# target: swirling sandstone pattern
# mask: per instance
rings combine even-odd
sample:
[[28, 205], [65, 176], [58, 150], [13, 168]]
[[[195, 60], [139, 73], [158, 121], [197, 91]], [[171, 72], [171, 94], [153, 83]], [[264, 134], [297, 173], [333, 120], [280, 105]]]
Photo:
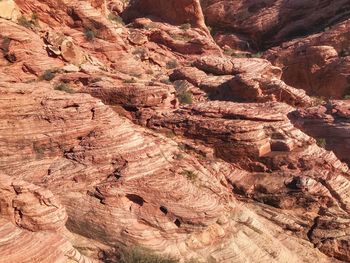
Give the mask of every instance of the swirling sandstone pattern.
[[[320, 100], [308, 95], [343, 97], [346, 93], [348, 66], [348, 28], [347, 13], [347, 1], [325, 1], [316, 11], [317, 1], [290, 2], [274, 1], [260, 5], [253, 1], [131, 1], [88, 1], [16, 0], [16, 15], [9, 17], [7, 12], [14, 8], [13, 1], [3, 0], [6, 9], [0, 11], [0, 262], [62, 262], [73, 263], [107, 262], [107, 255], [117, 256], [122, 246], [147, 248], [158, 254], [174, 256], [181, 262], [287, 262], [350, 262], [350, 176], [348, 166], [341, 161], [349, 162], [347, 143], [349, 106], [347, 101], [334, 101], [314, 107]], [[280, 44], [301, 29], [301, 23], [308, 26], [337, 24], [325, 32]], [[266, 47], [273, 43], [281, 45], [265, 52], [262, 59], [249, 53], [235, 58], [237, 49], [253, 52], [255, 48]], [[296, 10], [297, 19], [293, 24], [288, 9]], [[204, 20], [212, 24], [214, 37], [210, 36]], [[223, 27], [230, 28], [230, 32], [215, 32]], [[321, 148], [320, 138], [325, 138], [325, 149]], [[331, 82], [337, 83], [337, 88], [330, 90]], [[317, 81], [323, 75], [330, 81]], [[256, 14], [261, 23], [252, 20]]]

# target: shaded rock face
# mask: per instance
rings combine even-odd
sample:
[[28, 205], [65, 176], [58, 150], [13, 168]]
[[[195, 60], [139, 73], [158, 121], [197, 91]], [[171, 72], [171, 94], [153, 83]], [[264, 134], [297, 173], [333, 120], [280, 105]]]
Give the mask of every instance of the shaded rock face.
[[348, 11], [350, 3], [346, 0], [334, 1], [288, 1], [284, 0], [258, 1], [244, 0], [236, 1], [226, 0], [228, 1], [205, 0], [201, 2], [206, 20], [209, 25], [225, 31], [241, 34], [250, 38], [250, 44], [253, 48], [258, 49], [277, 44], [297, 36], [303, 36], [309, 33], [316, 32], [335, 23], [345, 19], [349, 16]]
[[[17, 7], [24, 17], [18, 20], [0, 19], [0, 262], [108, 262], [107, 255], [117, 259], [122, 248], [143, 247], [163, 256], [170, 255], [182, 262], [190, 261], [231, 263], [260, 262], [350, 262], [349, 248], [350, 190], [348, 159], [347, 137], [349, 106], [346, 101], [334, 101], [315, 108], [318, 100], [309, 96], [330, 90], [330, 82], [338, 84], [328, 96], [344, 95], [348, 71], [348, 21], [340, 22], [326, 32], [291, 41], [270, 49], [260, 58], [248, 53], [235, 54], [237, 49], [253, 53], [255, 47], [249, 43], [268, 45], [289, 38], [300, 25], [321, 25], [314, 20], [323, 14], [325, 23], [332, 23], [346, 15], [347, 3], [326, 1], [315, 10], [316, 2], [272, 1], [257, 6], [253, 1], [130, 1], [86, 1], [16, 0]], [[218, 20], [227, 12], [239, 13], [248, 8], [246, 19], [225, 16], [224, 24], [215, 21], [212, 39], [206, 28], [200, 4], [208, 11], [215, 10]], [[242, 31], [227, 26], [232, 32], [214, 32], [233, 20]], [[288, 7], [295, 11], [296, 17], [285, 13]], [[323, 75], [328, 76], [329, 83], [318, 81]], [[275, 38], [267, 39], [271, 32], [278, 32]], [[259, 20], [254, 22], [251, 16], [256, 14]], [[338, 11], [341, 3], [346, 11]], [[211, 9], [223, 5], [225, 9]]]
[[288, 84], [297, 88], [304, 89], [309, 95], [318, 96], [322, 96], [328, 98], [341, 98], [350, 94], [349, 85], [350, 87], [349, 76], [349, 36], [349, 30], [350, 21], [348, 20], [330, 28], [325, 32], [309, 36], [304, 39], [299, 39], [286, 43], [279, 47], [273, 48], [267, 51], [265, 57], [272, 62], [272, 64], [283, 69], [282, 79]]
[[172, 0], [168, 1], [156, 0], [138, 0], [133, 2], [129, 9], [126, 12], [126, 16], [138, 16], [153, 15], [158, 17], [165, 21], [172, 23], [180, 24], [184, 24], [188, 23], [195, 27], [198, 27], [206, 30], [207, 31], [202, 10], [200, 0]]
[[281, 74], [281, 69], [273, 66], [267, 60], [256, 58], [252, 59], [244, 58], [232, 58], [213, 56], [204, 56], [194, 61], [193, 67], [186, 67], [175, 70], [170, 77], [173, 80], [185, 80], [207, 92], [208, 96], [211, 100], [250, 102], [282, 101], [294, 106], [302, 106], [311, 105], [313, 100], [306, 95], [304, 91], [295, 89], [287, 85], [280, 80]]
[[343, 161], [350, 164], [350, 152], [349, 143], [350, 135], [348, 131], [350, 118], [349, 111], [350, 107], [350, 103], [347, 99], [346, 101], [331, 101], [325, 105], [318, 107], [314, 107], [305, 109], [301, 109], [292, 114], [294, 120], [296, 125], [310, 135], [319, 139], [319, 141], [326, 149], [334, 151], [337, 156]]

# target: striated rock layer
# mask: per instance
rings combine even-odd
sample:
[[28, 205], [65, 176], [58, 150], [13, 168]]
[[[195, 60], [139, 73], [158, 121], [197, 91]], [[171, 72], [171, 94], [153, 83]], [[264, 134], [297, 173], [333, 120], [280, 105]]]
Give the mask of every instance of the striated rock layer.
[[[129, 1], [78, 1], [24, 0], [8, 1], [2, 0], [0, 15], [0, 262], [108, 262], [105, 255], [117, 256], [122, 247], [142, 247], [151, 249], [154, 253], [173, 256], [183, 262], [194, 260], [200, 262], [350, 262], [349, 247], [350, 176], [348, 168], [341, 160], [347, 161], [348, 151], [338, 142], [347, 135], [348, 102], [335, 101], [317, 109], [308, 107], [320, 101], [305, 94], [313, 94], [306, 85], [316, 86], [317, 78], [326, 72], [337, 85], [335, 94], [344, 95], [347, 72], [347, 20], [325, 32], [283, 44], [266, 52], [263, 59], [257, 55], [236, 55], [235, 44], [250, 52], [255, 48], [283, 41], [299, 29], [300, 23], [311, 26], [321, 17], [327, 25], [347, 17], [347, 4], [343, 1], [326, 1], [316, 7], [317, 2], [273, 1], [257, 6], [251, 1]], [[322, 148], [312, 130], [325, 131], [326, 126], [333, 143], [327, 138], [326, 148], [334, 150], [335, 154]], [[237, 35], [216, 30], [236, 20], [241, 30]], [[214, 39], [229, 46], [222, 50], [208, 33], [202, 7], [211, 26], [214, 18]], [[310, 68], [307, 60], [297, 52], [299, 45], [312, 59]], [[289, 71], [286, 65], [294, 59], [300, 62]], [[300, 72], [310, 77], [311, 82], [296, 78]], [[285, 13], [290, 8], [297, 11], [293, 17]], [[328, 84], [312, 91], [330, 90]], [[221, 20], [226, 12], [234, 15]], [[241, 11], [247, 15], [243, 20], [239, 16]], [[212, 9], [218, 17], [209, 16]], [[14, 17], [7, 16], [15, 8]], [[284, 15], [280, 20], [273, 15]]]
[[272, 48], [265, 53], [265, 57], [272, 62], [273, 65], [280, 67], [283, 71], [282, 78], [287, 84], [299, 89], [303, 89], [310, 95], [321, 97], [338, 99], [350, 94], [349, 84], [350, 64], [349, 53], [350, 55], [350, 32], [349, 34], [350, 19], [329, 28], [323, 32], [294, 40], [283, 44], [278, 47]]
[[[117, 115], [109, 108], [97, 100], [82, 94], [71, 95], [51, 90], [49, 85], [38, 84], [34, 89], [29, 85], [1, 85], [1, 141], [6, 142], [1, 148], [3, 152], [12, 152], [16, 155], [2, 154], [0, 160], [1, 169], [13, 177], [20, 178], [47, 187], [60, 199], [68, 214], [67, 229], [87, 238], [109, 245], [121, 243], [142, 245], [157, 251], [189, 259], [193, 257], [206, 261], [211, 258], [221, 262], [244, 262], [248, 256], [253, 261], [257, 253], [267, 262], [276, 257], [282, 263], [287, 257], [289, 262], [311, 262], [317, 257], [320, 261], [328, 262], [327, 258], [293, 235], [288, 235], [288, 242], [283, 241], [287, 237], [278, 224], [268, 223], [250, 208], [235, 200], [230, 189], [228, 179], [242, 173], [231, 166], [221, 162], [213, 163], [202, 162], [182, 151], [176, 143], [134, 125]], [[32, 228], [32, 222], [42, 222], [37, 219], [16, 223], [20, 226]], [[257, 246], [251, 252], [246, 246], [250, 243], [253, 239]], [[40, 234], [45, 228], [44, 220], [42, 224], [35, 224]], [[269, 252], [265, 252], [266, 240], [269, 240]], [[246, 257], [237, 256], [246, 252]], [[283, 248], [278, 242], [284, 242]], [[271, 118], [280, 119], [278, 115]], [[225, 243], [225, 249], [220, 248]]]
[[262, 1], [258, 1], [240, 0], [236, 1], [228, 0], [221, 1], [213, 0], [203, 0], [202, 3], [204, 14], [209, 25], [227, 32], [237, 33], [246, 36], [250, 39], [249, 44], [254, 48], [260, 49], [273, 44], [278, 44], [291, 38], [298, 36], [302, 36], [312, 32], [318, 31], [324, 28], [349, 17], [349, 10], [350, 4], [348, 0], [331, 1], [333, 0], [319, 1], [306, 0], [302, 1], [286, 1], [282, 0]]
[[300, 109], [292, 114], [296, 126], [303, 130], [310, 135], [318, 139], [320, 144], [327, 149], [335, 152], [335, 153], [341, 160], [350, 164], [350, 150], [349, 143], [350, 135], [349, 131], [350, 125], [350, 102], [347, 100], [343, 101], [331, 101], [322, 106], [308, 108], [306, 109]]

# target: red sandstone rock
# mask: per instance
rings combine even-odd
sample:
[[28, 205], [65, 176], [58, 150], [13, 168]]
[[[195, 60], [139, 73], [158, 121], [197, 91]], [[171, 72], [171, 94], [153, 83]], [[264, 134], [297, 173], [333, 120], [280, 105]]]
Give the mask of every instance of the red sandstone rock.
[[184, 24], [188, 23], [194, 27], [198, 27], [208, 32], [207, 28], [205, 24], [204, 17], [202, 11], [201, 4], [199, 0], [172, 0], [168, 1], [156, 0], [138, 0], [133, 2], [128, 11], [127, 16], [132, 17], [136, 17], [149, 15], [153, 15], [163, 19], [165, 21], [172, 23], [180, 24]]
[[[213, 100], [258, 102], [275, 101], [282, 101], [294, 106], [298, 106], [310, 105], [312, 101], [305, 93], [304, 91], [295, 89], [287, 85], [279, 79], [281, 71], [280, 69], [271, 65], [268, 61], [261, 59], [235, 58], [212, 56], [205, 56], [193, 62], [197, 68], [192, 68], [186, 67], [175, 70], [171, 76], [171, 80], [186, 80], [202, 89], [208, 93], [208, 97]], [[205, 73], [220, 75], [218, 76], [210, 76]]]
[[341, 98], [346, 95], [350, 94], [348, 77], [349, 73], [349, 68], [350, 62], [348, 54], [348, 48], [350, 44], [349, 39], [349, 29], [350, 21], [348, 20], [332, 27], [328, 30], [324, 32], [286, 43], [279, 47], [273, 48], [266, 52], [266, 58], [270, 60], [273, 64], [283, 69], [283, 73], [282, 78], [287, 84], [300, 89], [304, 89], [309, 95], [326, 97], [331, 98]]
[[[301, 131], [305, 129], [299, 123], [321, 123], [320, 130], [324, 131], [325, 124], [334, 135], [346, 133], [349, 110], [346, 102], [333, 102], [324, 108], [299, 110], [297, 115], [293, 106], [309, 106], [313, 101], [301, 90], [288, 85], [280, 78], [287, 55], [293, 53], [299, 40], [266, 52], [268, 60], [255, 58], [235, 58], [222, 55], [222, 51], [208, 34], [198, 1], [138, 1], [130, 10], [139, 11], [132, 23], [124, 27], [117, 17], [109, 16], [109, 11], [120, 14], [127, 5], [118, 1], [83, 1], [17, 0], [17, 5], [27, 19], [33, 19], [27, 27], [0, 18], [0, 170], [8, 175], [0, 174], [0, 262], [90, 262], [97, 259], [99, 251], [107, 251], [121, 244], [150, 248], [157, 253], [170, 254], [182, 260], [197, 259], [202, 262], [328, 262], [349, 261], [349, 168], [333, 154], [317, 146], [315, 140]], [[254, 35], [266, 45], [269, 32], [279, 32], [271, 41], [277, 43], [290, 35], [300, 24], [312, 25], [319, 16], [338, 18], [341, 1], [333, 4], [335, 15], [327, 12], [332, 5], [328, 1], [308, 19], [304, 14], [305, 10], [314, 10], [316, 2], [290, 3], [284, 6], [299, 7], [300, 20], [289, 24], [290, 16], [286, 14], [277, 26], [272, 13], [284, 13], [286, 9], [276, 10], [281, 2], [275, 1], [259, 10], [249, 9], [263, 22], [259, 24], [248, 15], [245, 25], [253, 24], [251, 28], [241, 27], [238, 43], [242, 44]], [[328, 72], [335, 84], [335, 73], [347, 73], [347, 59], [339, 57], [347, 43], [347, 21], [323, 34], [304, 39], [315, 65], [320, 65], [320, 72]], [[347, 152], [344, 143], [332, 146], [336, 154], [345, 161]], [[178, 106], [182, 95], [192, 95], [187, 106]], [[250, 5], [247, 1], [233, 18], [241, 24], [240, 12]], [[231, 3], [233, 8], [217, 12], [218, 19], [222, 19], [222, 13], [234, 11], [237, 3]], [[205, 5], [217, 6], [228, 2], [201, 1]], [[345, 77], [338, 77], [339, 91], [345, 84]], [[86, 35], [88, 29], [95, 35], [89, 39]], [[256, 48], [248, 42], [246, 51]], [[221, 100], [246, 101], [242, 103], [225, 102]], [[309, 74], [304, 65], [300, 65], [300, 70]], [[230, 48], [241, 48], [235, 41]], [[231, 34], [221, 30], [217, 34]], [[311, 73], [319, 69], [311, 66]]]
[[220, 28], [247, 36], [251, 39], [251, 46], [258, 49], [267, 45], [278, 44], [293, 37], [305, 35], [309, 32], [317, 31], [332, 24], [346, 16], [346, 11], [350, 4], [347, 0], [332, 1], [330, 0], [321, 2], [309, 0], [299, 1], [285, 1], [281, 0], [265, 1], [249, 1], [245, 0], [233, 1], [227, 0], [223, 1], [211, 0], [203, 0], [202, 4], [204, 15], [209, 25], [220, 29]]
[[294, 113], [293, 115], [296, 125], [310, 135], [318, 139], [326, 149], [334, 151], [335, 153], [341, 160], [350, 164], [350, 149], [349, 145], [350, 135], [349, 131], [350, 125], [350, 103], [347, 99], [343, 101], [331, 101], [323, 106], [317, 106], [306, 109], [301, 109]]

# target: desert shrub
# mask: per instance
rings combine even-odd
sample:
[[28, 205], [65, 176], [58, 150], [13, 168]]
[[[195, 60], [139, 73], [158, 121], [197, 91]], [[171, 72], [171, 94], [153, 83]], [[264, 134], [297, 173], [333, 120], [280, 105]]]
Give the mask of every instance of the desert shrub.
[[31, 28], [32, 27], [32, 23], [27, 18], [23, 16], [22, 16], [18, 18], [18, 24], [22, 26], [27, 28]]
[[312, 101], [312, 106], [319, 106], [325, 103], [326, 99], [327, 98], [320, 96], [322, 97], [314, 97]]
[[143, 25], [143, 28], [147, 30], [155, 28], [157, 28], [157, 24], [153, 22], [150, 22], [150, 23]]
[[96, 29], [92, 27], [87, 27], [85, 28], [84, 29], [84, 34], [85, 38], [87, 41], [91, 41], [95, 39], [98, 35], [98, 33]]
[[189, 170], [183, 170], [182, 175], [188, 179], [188, 180], [193, 182], [197, 180], [198, 176], [199, 175], [194, 172]]
[[316, 141], [317, 145], [322, 148], [326, 148], [326, 139], [324, 138], [318, 138]]
[[115, 22], [116, 24], [124, 26], [125, 24], [122, 18], [123, 17], [121, 17], [118, 15], [114, 13], [111, 13], [108, 15], [108, 19], [111, 21]]
[[262, 52], [256, 52], [258, 53], [250, 54], [251, 59], [252, 58], [261, 58], [263, 54]]
[[350, 47], [345, 47], [347, 48], [344, 48], [341, 50], [340, 51], [338, 54], [340, 57], [345, 57], [350, 55]]
[[103, 259], [104, 262], [113, 263], [168, 263], [176, 263], [180, 262], [176, 259], [166, 255], [158, 255], [147, 249], [136, 247], [132, 247], [134, 248], [119, 248], [115, 250], [119, 252], [114, 253], [114, 255], [109, 255], [108, 254], [107, 259]]
[[129, 78], [131, 79], [126, 79], [122, 82], [127, 83], [136, 83], [137, 82], [135, 78]]
[[133, 55], [137, 55], [141, 57], [146, 55], [147, 51], [145, 48], [141, 47], [137, 47], [132, 53]]
[[173, 35], [169, 35], [175, 40], [186, 42], [187, 42], [193, 39], [192, 38], [192, 37], [187, 35], [177, 34], [171, 34]]
[[49, 81], [53, 79], [56, 75], [56, 73], [57, 71], [52, 69], [48, 69], [50, 70], [47, 70], [41, 75], [39, 79], [42, 80]]
[[59, 91], [63, 91], [67, 93], [74, 93], [74, 90], [70, 88], [70, 86], [68, 84], [61, 82], [57, 84], [56, 84], [54, 88], [54, 89]]
[[192, 95], [192, 93], [188, 91], [185, 91], [178, 93], [177, 96], [180, 103], [181, 104], [192, 104], [193, 100]]
[[155, 72], [151, 69], [148, 69], [144, 72], [149, 75], [153, 75], [154, 73]]
[[169, 61], [166, 63], [166, 68], [169, 69], [173, 69], [178, 67], [178, 63], [177, 60], [174, 59]]
[[164, 78], [160, 80], [161, 83], [169, 85], [171, 84], [171, 80], [170, 82], [169, 78]]
[[32, 25], [37, 26], [39, 26], [38, 20], [38, 16], [37, 13], [32, 13], [30, 23], [31, 21]]
[[187, 30], [191, 28], [191, 24], [187, 23], [183, 24], [180, 26], [180, 29], [185, 30]]
[[173, 84], [175, 89], [176, 89], [177, 92], [181, 92], [186, 90], [187, 88], [187, 81], [183, 80], [175, 80]]

